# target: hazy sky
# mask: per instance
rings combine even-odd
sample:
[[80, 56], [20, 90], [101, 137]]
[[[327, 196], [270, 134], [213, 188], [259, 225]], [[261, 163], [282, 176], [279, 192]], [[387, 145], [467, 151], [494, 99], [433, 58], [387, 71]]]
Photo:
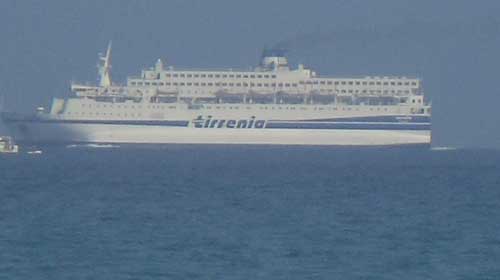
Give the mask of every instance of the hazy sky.
[[109, 39], [113, 41], [113, 77], [116, 82], [123, 82], [127, 75], [137, 75], [142, 68], [152, 66], [157, 58], [164, 58], [166, 63], [181, 67], [206, 67], [247, 68], [256, 64], [262, 47], [284, 44], [290, 49], [289, 57], [292, 65], [303, 63], [321, 73], [341, 76], [356, 75], [385, 75], [418, 76], [423, 79], [425, 91], [433, 106], [433, 141], [438, 145], [500, 148], [500, 90], [498, 85], [500, 74], [500, 1], [440, 0], [361, 0], [297, 1], [291, 0], [215, 1], [123, 1], [88, 0], [84, 1], [40, 1], [0, 0], [0, 94], [4, 94], [9, 109], [28, 111], [39, 105], [49, 106], [51, 96], [66, 96], [71, 80], [96, 82], [97, 52], [103, 52]]

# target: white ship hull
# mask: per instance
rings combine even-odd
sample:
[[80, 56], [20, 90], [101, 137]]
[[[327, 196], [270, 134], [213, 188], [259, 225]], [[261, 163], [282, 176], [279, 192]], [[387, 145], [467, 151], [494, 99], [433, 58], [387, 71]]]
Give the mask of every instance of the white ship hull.
[[172, 67], [165, 68], [160, 59], [152, 69], [142, 71], [140, 76], [128, 78], [126, 86], [118, 86], [110, 81], [110, 45], [105, 56], [101, 56], [99, 66], [100, 83], [96, 86], [72, 84], [71, 89], [74, 95], [67, 98], [54, 98], [49, 111], [39, 107], [36, 114], [26, 115], [4, 112], [1, 117], [18, 141], [41, 143], [121, 143], [144, 144], [255, 144], [282, 145], [390, 145], [429, 144], [431, 140], [431, 107], [425, 102], [419, 79], [400, 77], [369, 77], [345, 78], [321, 77], [302, 65], [295, 69], [289, 68], [283, 50], [264, 50], [260, 65], [252, 70], [233, 71], [203, 70], [176, 70]]
[[17, 141], [39, 143], [120, 143], [143, 144], [255, 144], [282, 145], [393, 145], [430, 144], [430, 130], [376, 130], [354, 129], [232, 129], [228, 128], [214, 129], [200, 129], [192, 127], [176, 127], [147, 125], [84, 124], [46, 123], [31, 122], [20, 124], [10, 124], [9, 127]]

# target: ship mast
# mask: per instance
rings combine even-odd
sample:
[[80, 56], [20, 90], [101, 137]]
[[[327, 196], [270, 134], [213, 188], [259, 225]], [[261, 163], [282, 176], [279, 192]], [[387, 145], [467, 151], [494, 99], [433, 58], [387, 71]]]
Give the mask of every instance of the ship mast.
[[111, 45], [112, 45], [111, 41], [110, 41], [107, 48], [106, 54], [105, 56], [99, 55], [99, 57], [98, 72], [100, 76], [99, 86], [104, 87], [110, 87], [112, 83], [110, 74], [111, 64], [110, 59], [111, 61]]

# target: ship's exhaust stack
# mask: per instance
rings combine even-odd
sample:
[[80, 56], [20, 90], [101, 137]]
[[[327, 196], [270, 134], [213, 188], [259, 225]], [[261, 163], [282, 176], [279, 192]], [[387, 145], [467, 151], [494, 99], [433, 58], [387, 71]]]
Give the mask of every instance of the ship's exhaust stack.
[[104, 87], [108, 87], [112, 85], [110, 72], [111, 68], [111, 48], [112, 44], [110, 40], [107, 49], [106, 54], [105, 56], [99, 55], [98, 74], [99, 72], [100, 77], [99, 86]]
[[264, 49], [262, 53], [261, 62], [260, 67], [267, 70], [289, 70], [288, 63], [287, 59], [285, 55], [287, 51], [284, 49], [280, 49], [274, 48], [276, 49]]
[[160, 72], [164, 70], [164, 65], [162, 60], [160, 59], [158, 59], [155, 65], [155, 70], [156, 72]]

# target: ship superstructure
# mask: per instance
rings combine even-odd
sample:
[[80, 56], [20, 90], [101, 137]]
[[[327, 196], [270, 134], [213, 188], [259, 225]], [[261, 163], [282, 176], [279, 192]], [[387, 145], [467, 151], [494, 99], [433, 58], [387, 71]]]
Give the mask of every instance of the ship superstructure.
[[348, 78], [324, 77], [300, 64], [294, 70], [289, 65], [283, 49], [264, 50], [259, 65], [251, 70], [207, 70], [179, 69], [164, 64], [160, 59], [152, 68], [144, 70], [136, 77], [129, 77], [123, 86], [113, 84], [111, 80], [111, 43], [104, 56], [100, 56], [99, 71], [100, 79], [97, 86], [71, 84], [72, 96], [67, 98], [54, 98], [49, 112], [40, 111], [32, 116], [3, 115], [6, 122], [21, 140], [55, 142], [140, 143], [228, 143], [251, 144], [307, 144], [330, 145], [380, 145], [430, 143], [430, 119], [431, 107], [425, 102], [421, 82], [419, 78], [366, 76]]

